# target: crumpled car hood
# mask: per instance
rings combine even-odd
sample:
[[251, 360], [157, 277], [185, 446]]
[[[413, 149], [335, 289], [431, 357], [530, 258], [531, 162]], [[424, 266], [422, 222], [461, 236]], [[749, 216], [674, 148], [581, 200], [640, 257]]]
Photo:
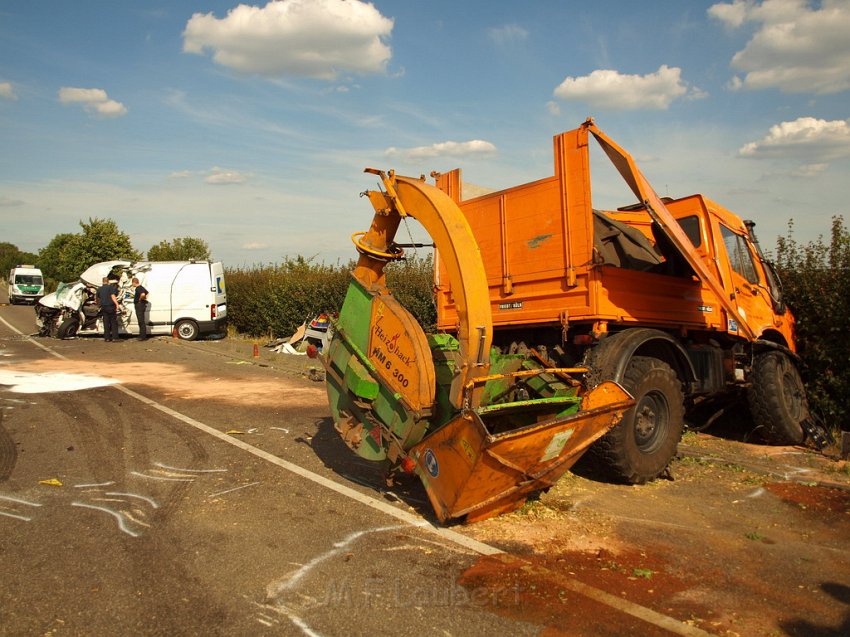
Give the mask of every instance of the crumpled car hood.
[[58, 308], [67, 307], [78, 311], [84, 300], [84, 291], [86, 286], [82, 281], [68, 284], [64, 283], [59, 283], [56, 291], [46, 295], [39, 300], [39, 304], [53, 308]]
[[108, 275], [112, 268], [118, 265], [125, 267], [129, 267], [132, 263], [131, 261], [121, 260], [117, 260], [98, 263], [91, 266], [80, 275], [80, 279], [85, 283], [91, 286], [98, 287], [102, 284], [102, 279]]

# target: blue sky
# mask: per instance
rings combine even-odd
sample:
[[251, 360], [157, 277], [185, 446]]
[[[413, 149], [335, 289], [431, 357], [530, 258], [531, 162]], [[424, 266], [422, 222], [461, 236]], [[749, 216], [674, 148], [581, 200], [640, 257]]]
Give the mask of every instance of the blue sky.
[[[800, 241], [828, 235], [832, 216], [847, 215], [850, 196], [850, 0], [610, 1], [429, 1], [287, 0], [249, 4], [215, 0], [30, 2], [8, 0], [0, 7], [0, 239], [35, 252], [60, 232], [79, 232], [79, 219], [112, 218], [142, 252], [164, 239], [192, 236], [208, 241], [214, 257], [234, 266], [273, 262], [298, 254], [331, 263], [355, 257], [349, 235], [368, 228], [372, 207], [357, 195], [376, 182], [362, 171], [366, 165], [415, 176], [462, 166], [466, 180], [491, 188], [504, 188], [553, 174], [552, 135], [577, 127], [588, 116], [632, 155], [660, 195], [681, 196], [701, 192], [755, 223], [763, 245], [771, 249], [792, 218]], [[634, 202], [612, 171], [594, 162], [594, 204], [605, 208]]]

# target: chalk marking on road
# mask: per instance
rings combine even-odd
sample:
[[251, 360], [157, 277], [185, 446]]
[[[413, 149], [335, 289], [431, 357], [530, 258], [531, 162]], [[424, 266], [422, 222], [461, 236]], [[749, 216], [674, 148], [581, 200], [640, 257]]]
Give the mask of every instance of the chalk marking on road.
[[349, 545], [363, 536], [369, 534], [402, 529], [407, 525], [394, 525], [389, 526], [357, 531], [350, 534], [342, 540], [333, 544], [333, 548], [318, 556], [313, 559], [305, 565], [298, 569], [291, 575], [275, 582], [270, 583], [266, 588], [268, 599], [274, 599], [285, 591], [290, 590], [314, 568], [319, 564], [342, 552]]
[[193, 482], [195, 477], [181, 478], [161, 476], [153, 476], [149, 475], [136, 471], [131, 471], [130, 475], [147, 479], [165, 481], [170, 481]]
[[4, 500], [21, 504], [34, 507], [40, 507], [43, 505], [40, 503], [32, 502], [18, 498], [9, 496], [4, 496], [0, 495], [0, 500]]
[[110, 486], [116, 483], [113, 481], [109, 481], [101, 483], [93, 483], [74, 485], [74, 488], [92, 488]]
[[260, 484], [262, 483], [258, 481], [229, 489], [215, 493], [209, 495], [208, 497], [214, 497], [229, 493]]
[[128, 511], [122, 509], [121, 513], [124, 517], [128, 519], [134, 523], [145, 527], [150, 528], [150, 524], [143, 521], [137, 519]]
[[317, 635], [303, 619], [285, 604], [278, 602], [277, 598], [286, 592], [291, 590], [319, 564], [343, 552], [354, 542], [366, 535], [395, 530], [406, 529], [407, 525], [401, 524], [352, 532], [341, 541], [334, 543], [332, 548], [317, 556], [288, 576], [276, 581], [272, 582], [266, 586], [267, 600], [267, 607], [272, 603], [271, 607], [287, 616], [291, 621], [307, 635]]
[[[418, 516], [361, 493], [353, 489], [264, 451], [157, 402], [118, 383], [111, 387], [157, 410], [229, 444], [346, 497], [396, 518], [411, 526], [424, 529], [450, 542], [482, 555], [495, 555], [504, 553], [504, 551], [451, 530], [440, 527]], [[684, 637], [713, 637], [710, 633], [635, 603], [630, 602], [575, 580], [565, 580], [573, 585], [573, 590], [625, 613]], [[12, 330], [51, 355], [62, 360], [71, 360], [25, 335], [1, 317], [1, 321]], [[300, 618], [290, 617], [306, 634], [315, 635]], [[142, 474], [136, 474], [142, 477], [152, 477]]]
[[71, 506], [86, 508], [96, 510], [110, 514], [117, 519], [118, 523], [119, 529], [132, 537], [139, 537], [140, 534], [130, 529], [126, 525], [125, 517], [119, 512], [114, 511], [108, 508], [77, 502], [72, 502]]
[[156, 467], [173, 471], [191, 473], [207, 473], [228, 472], [228, 469], [197, 469], [181, 468], [169, 466], [159, 462], [154, 463]]
[[157, 509], [159, 508], [159, 504], [153, 499], [139, 494], [120, 492], [108, 492], [104, 495], [113, 496], [121, 496], [140, 499], [146, 502], [152, 506], [152, 508]]
[[4, 511], [0, 511], [0, 515], [11, 518], [17, 519], [19, 520], [28, 522], [32, 520], [32, 518], [15, 514], [3, 512]]

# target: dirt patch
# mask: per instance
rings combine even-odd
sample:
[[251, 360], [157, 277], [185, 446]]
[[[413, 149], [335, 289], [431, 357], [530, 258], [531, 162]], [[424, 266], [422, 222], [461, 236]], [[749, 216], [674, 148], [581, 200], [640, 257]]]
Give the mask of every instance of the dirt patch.
[[[846, 603], [834, 591], [850, 591], [850, 526], [846, 524], [849, 491], [778, 480], [774, 476], [787, 470], [776, 457], [790, 457], [798, 467], [811, 461], [804, 456], [775, 454], [761, 460], [763, 471], [747, 467], [753, 456], [736, 456], [725, 440], [717, 444], [727, 451], [723, 459], [707, 458], [707, 448], [697, 457], [684, 457], [672, 463], [671, 478], [640, 486], [617, 485], [568, 474], [548, 492], [516, 512], [464, 528], [465, 532], [508, 552], [531, 565], [479, 563], [465, 577], [478, 586], [496, 586], [501, 578], [521, 585], [522, 602], [534, 610], [532, 616], [552, 629], [579, 635], [605, 634], [607, 610], [580, 595], [563, 604], [559, 598], [572, 579], [716, 635], [843, 635], [850, 619], [850, 594]], [[834, 473], [820, 457], [812, 461], [824, 475], [843, 480], [843, 472]], [[636, 625], [618, 634], [650, 634], [655, 626]], [[498, 612], [519, 612], [511, 607]]]
[[795, 483], [767, 483], [765, 488], [786, 502], [819, 517], [825, 521], [831, 520], [841, 523], [850, 523], [850, 492], [833, 488], [822, 487], [815, 485]]
[[225, 367], [207, 373], [193, 371], [187, 366], [174, 363], [150, 362], [129, 362], [113, 363], [94, 361], [80, 361], [44, 359], [23, 364], [9, 365], [9, 369], [37, 373], [58, 373], [95, 375], [116, 379], [125, 385], [147, 387], [163, 393], [167, 398], [198, 400], [216, 400], [237, 404], [248, 404], [256, 406], [280, 407], [282, 402], [291, 407], [313, 406], [326, 400], [324, 385], [285, 377], [280, 375], [259, 376], [255, 373], [241, 372]]
[[697, 604], [672, 601], [675, 595], [691, 585], [668, 573], [663, 557], [649, 555], [645, 552], [624, 551], [616, 555], [604, 550], [593, 552], [568, 552], [555, 555], [520, 558], [508, 555], [482, 557], [459, 577], [459, 583], [472, 590], [477, 597], [489, 600], [495, 613], [526, 621], [532, 621], [545, 627], [541, 635], [589, 636], [635, 634], [650, 636], [671, 634], [656, 622], [664, 620], [646, 612], [646, 606], [661, 604], [665, 613], [687, 617], [706, 616], [710, 610]]

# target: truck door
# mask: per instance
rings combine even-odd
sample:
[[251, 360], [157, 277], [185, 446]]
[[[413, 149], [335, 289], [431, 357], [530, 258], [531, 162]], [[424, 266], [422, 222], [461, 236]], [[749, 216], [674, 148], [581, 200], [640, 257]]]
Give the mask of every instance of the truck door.
[[[729, 272], [728, 279], [731, 283], [730, 293], [742, 318], [748, 322], [758, 336], [766, 328], [774, 324], [774, 316], [771, 302], [767, 288], [767, 282], [763, 281], [752, 250], [744, 236], [736, 232], [720, 222], [719, 227], [726, 253]], [[729, 332], [738, 332], [738, 326], [730, 319], [728, 327]]]

